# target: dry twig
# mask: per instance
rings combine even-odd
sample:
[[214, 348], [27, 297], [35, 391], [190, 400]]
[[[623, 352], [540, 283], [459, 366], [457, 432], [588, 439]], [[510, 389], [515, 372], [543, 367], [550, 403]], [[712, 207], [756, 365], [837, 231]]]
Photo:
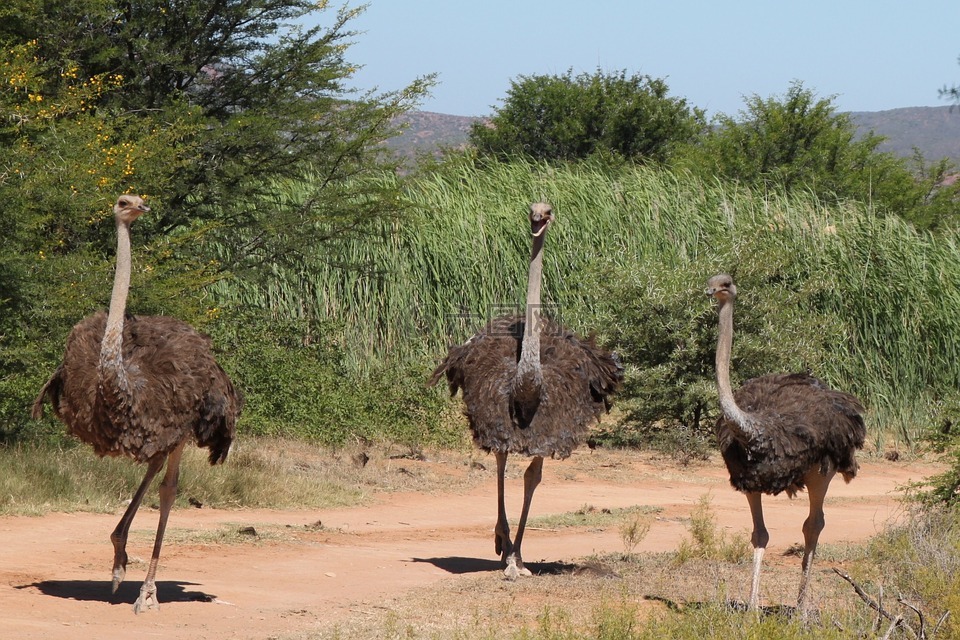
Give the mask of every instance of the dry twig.
[[[893, 623], [886, 633], [885, 638], [889, 637], [893, 629], [898, 625], [902, 626], [912, 637], [922, 640], [923, 636], [919, 636], [913, 628], [903, 620], [902, 616], [895, 616], [887, 611], [876, 601], [872, 598], [847, 574], [834, 567], [834, 572], [849, 583], [864, 602], [878, 613], [889, 620]], [[899, 601], [903, 602], [901, 598]]]

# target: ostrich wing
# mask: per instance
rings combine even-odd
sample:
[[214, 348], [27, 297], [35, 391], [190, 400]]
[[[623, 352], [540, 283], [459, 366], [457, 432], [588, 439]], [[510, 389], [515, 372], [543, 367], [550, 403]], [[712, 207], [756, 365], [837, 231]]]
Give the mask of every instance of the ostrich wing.
[[832, 389], [818, 379], [806, 374], [764, 375], [747, 381], [735, 394], [737, 405], [760, 427], [761, 435], [755, 441], [741, 442], [727, 425], [727, 419], [721, 416], [717, 424], [718, 441], [734, 487], [743, 491], [758, 491], [775, 494], [785, 490], [790, 496], [804, 487], [803, 475], [813, 466], [819, 464], [824, 471], [831, 469], [839, 471], [848, 482], [858, 472], [854, 452], [863, 446], [866, 434], [861, 403], [852, 395]]
[[34, 406], [34, 414], [42, 413], [43, 398], [50, 399], [56, 415], [65, 422], [70, 433], [93, 446], [98, 455], [128, 455], [141, 462], [172, 449], [187, 436], [193, 436], [200, 446], [209, 447], [211, 464], [224, 460], [234, 435], [235, 423], [243, 404], [243, 398], [213, 357], [210, 339], [176, 318], [128, 316], [124, 326], [123, 347], [124, 371], [130, 393], [120, 406], [106, 406], [97, 373], [101, 342], [106, 322], [106, 313], [98, 313], [83, 320], [74, 327], [68, 339], [63, 362], [40, 392]]
[[618, 358], [595, 347], [591, 340], [581, 341], [574, 334], [547, 320], [541, 331], [541, 354], [543, 381], [540, 401], [531, 416], [520, 416], [515, 409], [512, 393], [524, 328], [525, 319], [521, 317], [501, 317], [495, 319], [464, 344], [450, 347], [447, 357], [433, 372], [429, 384], [434, 385], [445, 375], [452, 396], [462, 389], [466, 411], [476, 443], [485, 450], [513, 452], [540, 456], [567, 457], [583, 438], [589, 426], [609, 406], [609, 398], [622, 381], [623, 369]]

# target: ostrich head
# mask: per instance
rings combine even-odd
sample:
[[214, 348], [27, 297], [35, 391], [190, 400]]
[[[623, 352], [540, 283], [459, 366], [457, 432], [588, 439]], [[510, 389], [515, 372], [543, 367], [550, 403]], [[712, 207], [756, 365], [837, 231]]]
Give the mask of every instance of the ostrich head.
[[120, 195], [113, 209], [115, 217], [118, 223], [129, 224], [131, 223], [144, 213], [150, 211], [150, 207], [146, 205], [141, 197], [130, 194]]
[[529, 215], [532, 236], [539, 237], [544, 234], [548, 226], [552, 223], [554, 216], [552, 208], [550, 204], [543, 202], [537, 202], [530, 205]]
[[736, 298], [737, 292], [736, 286], [733, 281], [732, 277], [726, 274], [719, 274], [709, 279], [705, 290], [705, 294], [714, 298], [721, 303], [725, 303], [731, 301]]

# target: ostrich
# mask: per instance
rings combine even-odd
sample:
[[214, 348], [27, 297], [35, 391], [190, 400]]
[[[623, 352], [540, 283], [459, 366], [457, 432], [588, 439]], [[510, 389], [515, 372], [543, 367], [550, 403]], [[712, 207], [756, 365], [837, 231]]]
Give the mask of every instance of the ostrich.
[[[495, 454], [498, 474], [498, 516], [495, 528], [495, 549], [505, 567], [504, 575], [511, 580], [532, 573], [523, 565], [521, 544], [533, 494], [541, 479], [544, 456], [565, 459], [584, 437], [590, 423], [609, 407], [609, 398], [622, 381], [623, 370], [617, 356], [600, 350], [591, 341], [584, 341], [541, 315], [540, 298], [544, 241], [547, 229], [555, 218], [550, 204], [540, 202], [530, 205], [529, 216], [533, 244], [529, 268], [525, 315], [496, 317], [464, 344], [450, 347], [448, 354], [435, 370], [429, 382], [432, 387], [445, 373], [452, 396], [461, 388], [474, 441], [481, 449]], [[515, 538], [512, 542], [504, 503], [504, 472], [509, 452], [533, 457], [524, 474], [524, 499]]]
[[131, 272], [130, 224], [150, 208], [136, 195], [121, 195], [114, 206], [117, 235], [116, 273], [108, 313], [100, 312], [81, 320], [68, 336], [63, 361], [40, 391], [31, 411], [34, 419], [42, 418], [44, 399], [49, 400], [56, 416], [65, 423], [70, 434], [90, 444], [99, 456], [127, 456], [147, 465], [146, 475], [110, 537], [114, 547], [112, 586], [114, 594], [124, 577], [127, 563], [126, 544], [130, 525], [150, 484], [166, 462], [166, 471], [160, 486], [160, 515], [152, 556], [134, 611], [158, 608], [155, 579], [165, 527], [176, 496], [180, 461], [185, 445], [192, 440], [209, 449], [210, 464], [222, 463], [228, 454], [243, 399], [214, 358], [210, 339], [177, 319], [159, 316], [124, 316]]
[[762, 559], [769, 537], [763, 521], [761, 498], [762, 493], [775, 495], [785, 491], [790, 498], [806, 486], [809, 496], [809, 515], [803, 524], [804, 548], [797, 609], [806, 616], [810, 572], [819, 536], [824, 527], [823, 503], [830, 482], [838, 471], [847, 483], [854, 478], [859, 467], [854, 454], [865, 442], [864, 408], [855, 396], [828, 388], [824, 382], [804, 373], [766, 375], [746, 381], [734, 395], [731, 388], [729, 371], [733, 333], [733, 308], [737, 290], [731, 276], [723, 274], [710, 278], [705, 293], [718, 301], [719, 331], [716, 354], [716, 379], [722, 414], [716, 425], [719, 446], [730, 475], [732, 487], [746, 495], [753, 521], [752, 544], [754, 549], [753, 572], [749, 608], [755, 611], [759, 605], [759, 584]]

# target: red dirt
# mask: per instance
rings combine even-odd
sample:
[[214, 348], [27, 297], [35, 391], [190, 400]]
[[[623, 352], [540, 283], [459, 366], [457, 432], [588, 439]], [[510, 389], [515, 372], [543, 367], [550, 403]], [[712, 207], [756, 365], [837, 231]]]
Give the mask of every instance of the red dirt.
[[[41, 517], [0, 517], [0, 635], [4, 638], [71, 638], [126, 639], [132, 636], [172, 638], [264, 638], [304, 633], [359, 616], [414, 588], [462, 579], [465, 574], [499, 571], [491, 533], [495, 517], [495, 476], [489, 469], [480, 485], [459, 493], [383, 493], [366, 506], [315, 511], [178, 509], [172, 514], [157, 579], [161, 609], [134, 616], [132, 608], [146, 565], [132, 560], [126, 580], [115, 597], [110, 594], [111, 546], [107, 538], [119, 514], [56, 513]], [[720, 460], [687, 468], [636, 454], [582, 450], [565, 462], [546, 462], [543, 481], [533, 502], [533, 516], [576, 511], [586, 503], [601, 509], [646, 505], [662, 509], [636, 552], [673, 550], [688, 533], [684, 522], [703, 494], [711, 493], [711, 507], [720, 526], [737, 532], [750, 528], [745, 498], [730, 488]], [[900, 512], [898, 487], [940, 471], [936, 464], [867, 461], [852, 484], [834, 481], [826, 502], [827, 525], [820, 542], [863, 541], [879, 531]], [[589, 554], [624, 551], [617, 526], [603, 529], [530, 529], [524, 545], [527, 562], [572, 562]], [[765, 514], [771, 537], [769, 556], [781, 552], [802, 539], [800, 529], [808, 504], [803, 495], [792, 501], [783, 496], [765, 499]], [[141, 508], [128, 548], [131, 558], [149, 558], [157, 511]], [[251, 525], [262, 535], [248, 542], [216, 543], [216, 533]], [[514, 524], [519, 508], [522, 481], [508, 479], [508, 512]], [[601, 468], [607, 480], [598, 480], [590, 470]]]

